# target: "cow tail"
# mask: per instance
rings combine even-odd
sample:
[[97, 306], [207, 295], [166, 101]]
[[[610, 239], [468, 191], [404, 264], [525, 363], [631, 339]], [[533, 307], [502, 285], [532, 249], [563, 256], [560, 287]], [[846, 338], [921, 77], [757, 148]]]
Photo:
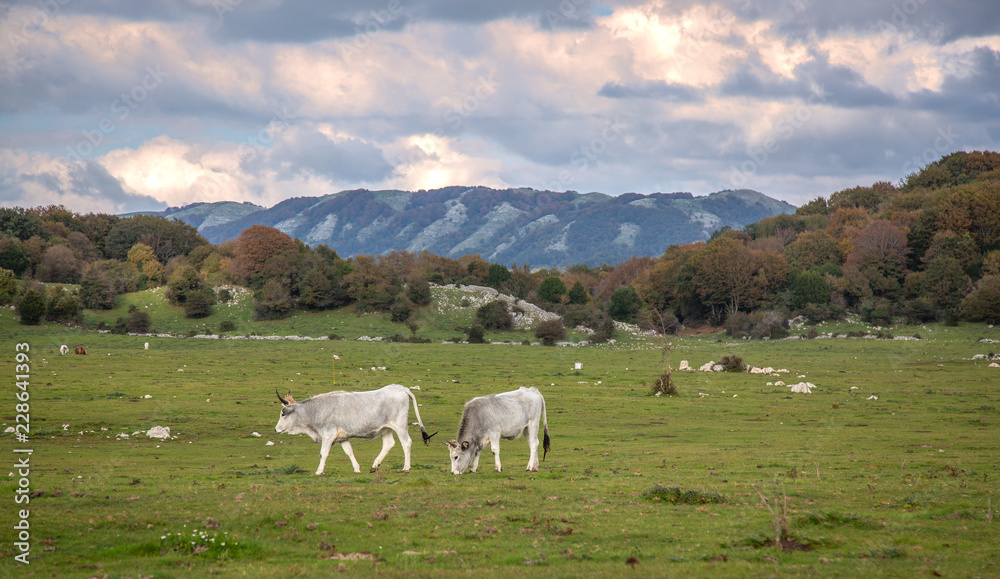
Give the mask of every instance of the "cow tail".
[[550, 449], [550, 440], [548, 432], [547, 421], [546, 409], [545, 404], [544, 397], [542, 397], [542, 410], [543, 432], [543, 460], [545, 460], [547, 453]]
[[418, 406], [416, 399], [414, 395], [411, 391], [407, 390], [408, 395], [412, 401], [416, 417], [421, 430], [422, 438], [425, 445], [428, 445], [431, 438], [439, 432], [428, 435], [423, 424], [419, 413]]

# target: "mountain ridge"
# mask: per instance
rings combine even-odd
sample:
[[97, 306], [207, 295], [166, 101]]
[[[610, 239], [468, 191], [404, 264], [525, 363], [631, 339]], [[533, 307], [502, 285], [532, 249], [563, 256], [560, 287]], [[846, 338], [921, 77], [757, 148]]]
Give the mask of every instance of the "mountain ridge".
[[716, 230], [725, 226], [737, 229], [766, 217], [794, 211], [796, 207], [752, 190], [723, 190], [699, 197], [687, 192], [641, 194], [629, 193], [613, 196], [597, 192], [588, 193], [543, 191], [527, 188], [504, 189], [454, 186], [439, 189], [415, 191], [353, 189], [319, 197], [291, 197], [269, 208], [238, 202], [197, 203], [150, 214], [175, 217], [197, 228], [211, 243], [221, 243], [236, 238], [242, 230], [253, 225], [270, 225], [312, 246], [326, 244], [345, 257], [362, 254], [377, 255], [397, 250], [425, 251], [452, 258], [476, 252], [489, 261], [499, 263], [526, 263], [536, 267], [561, 267], [576, 264], [618, 263], [635, 255], [659, 255], [670, 245], [705, 240]]

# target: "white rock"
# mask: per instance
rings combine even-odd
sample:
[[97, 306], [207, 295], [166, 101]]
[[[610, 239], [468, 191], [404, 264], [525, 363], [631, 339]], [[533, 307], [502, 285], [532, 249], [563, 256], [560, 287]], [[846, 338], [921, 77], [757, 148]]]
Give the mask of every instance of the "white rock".
[[251, 433], [251, 436], [258, 437], [260, 437], [263, 436], [259, 433], [255, 431]]
[[811, 389], [816, 387], [815, 385], [809, 382], [802, 382], [790, 386], [791, 392], [796, 393], [811, 393]]
[[147, 437], [152, 438], [165, 439], [170, 438], [170, 427], [156, 426], [147, 431], [146, 434]]
[[274, 444], [274, 442], [272, 441], [267, 441], [265, 446], [273, 446]]

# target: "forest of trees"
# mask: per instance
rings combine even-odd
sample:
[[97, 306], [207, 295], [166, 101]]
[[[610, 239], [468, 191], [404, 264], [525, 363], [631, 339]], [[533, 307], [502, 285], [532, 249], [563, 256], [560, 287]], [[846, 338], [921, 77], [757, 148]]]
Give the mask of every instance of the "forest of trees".
[[[60, 206], [0, 209], [0, 305], [15, 304], [23, 323], [53, 322], [81, 323], [83, 309], [113, 309], [122, 294], [165, 285], [167, 298], [193, 318], [209, 315], [215, 303], [230, 296], [221, 286], [238, 285], [252, 289], [257, 319], [280, 319], [296, 309], [321, 310], [351, 305], [359, 312], [383, 312], [402, 324], [431, 300], [430, 284], [460, 283], [489, 286], [562, 314], [566, 326], [585, 325], [598, 331], [597, 340], [613, 335], [613, 320], [642, 323], [655, 318], [658, 328], [671, 331], [682, 325], [724, 325], [732, 335], [761, 337], [778, 333], [790, 317], [801, 315], [814, 323], [855, 313], [873, 324], [976, 321], [1000, 324], [1000, 152], [956, 152], [893, 184], [884, 182], [847, 189], [811, 201], [792, 214], [763, 219], [739, 231], [722, 229], [705, 242], [670, 246], [658, 257], [635, 257], [618, 264], [533, 270], [529, 264], [495, 265], [474, 254], [452, 259], [424, 252], [416, 254], [403, 251], [345, 259], [325, 244], [312, 248], [274, 228], [258, 225], [245, 229], [235, 241], [212, 246], [190, 225], [161, 217], [74, 213]], [[508, 314], [494, 307], [480, 314], [487, 326], [503, 330]], [[137, 314], [127, 321], [129, 330], [142, 330], [150, 321]]]

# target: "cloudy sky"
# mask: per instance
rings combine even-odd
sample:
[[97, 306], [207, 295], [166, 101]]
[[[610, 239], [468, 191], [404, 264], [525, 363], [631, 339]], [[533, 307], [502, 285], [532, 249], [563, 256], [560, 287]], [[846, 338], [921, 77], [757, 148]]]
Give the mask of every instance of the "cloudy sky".
[[415, 190], [457, 185], [638, 193], [686, 191], [701, 195], [724, 189], [751, 188], [796, 205], [843, 188], [883, 180], [894, 181], [953, 150], [1000, 149], [1000, 5], [994, 0], [850, 0], [842, 2], [727, 0], [709, 4], [678, 0], [522, 0], [483, 2], [468, 0], [165, 0], [32, 0], [0, 3], [0, 206], [63, 205], [76, 211], [125, 212], [220, 200], [246, 201], [268, 206], [290, 197], [323, 195], [354, 188]]

